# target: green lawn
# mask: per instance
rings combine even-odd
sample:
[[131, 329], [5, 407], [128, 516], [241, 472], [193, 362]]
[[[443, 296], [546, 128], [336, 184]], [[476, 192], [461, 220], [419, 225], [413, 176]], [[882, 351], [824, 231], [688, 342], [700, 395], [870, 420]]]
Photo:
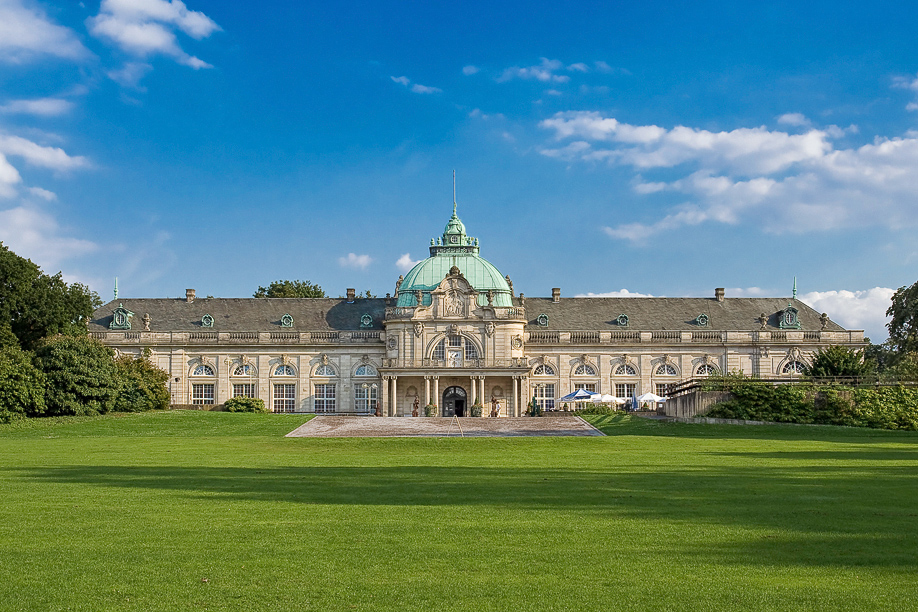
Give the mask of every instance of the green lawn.
[[823, 427], [736, 427], [661, 423], [623, 417], [594, 417], [608, 438], [287, 439], [282, 436], [306, 420], [303, 416], [181, 412], [33, 421], [0, 427], [0, 610], [502, 610], [918, 610], [918, 434]]

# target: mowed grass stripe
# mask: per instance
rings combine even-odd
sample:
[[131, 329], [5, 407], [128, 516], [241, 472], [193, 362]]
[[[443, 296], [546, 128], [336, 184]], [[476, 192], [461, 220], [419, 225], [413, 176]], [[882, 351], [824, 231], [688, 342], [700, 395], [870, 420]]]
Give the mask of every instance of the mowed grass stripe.
[[173, 412], [0, 426], [0, 608], [12, 610], [506, 610], [510, 609], [733, 610], [916, 610], [918, 436], [907, 433], [804, 427], [718, 427], [650, 422], [623, 417], [595, 417], [608, 438], [290, 439], [282, 436], [305, 421], [303, 416]]

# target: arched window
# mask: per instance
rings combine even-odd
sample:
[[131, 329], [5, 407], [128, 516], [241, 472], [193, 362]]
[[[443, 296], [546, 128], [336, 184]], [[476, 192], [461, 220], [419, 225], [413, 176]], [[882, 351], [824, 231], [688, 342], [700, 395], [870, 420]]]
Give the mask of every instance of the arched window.
[[377, 370], [371, 365], [360, 365], [355, 371], [355, 376], [362, 377], [374, 377], [378, 376]]
[[656, 370], [655, 375], [671, 376], [676, 376], [677, 374], [676, 368], [669, 364], [661, 364]]
[[471, 340], [460, 335], [454, 335], [442, 339], [434, 348], [431, 354], [432, 359], [438, 361], [447, 361], [447, 357], [450, 366], [459, 367], [466, 361], [479, 359], [479, 352], [475, 343]]
[[294, 376], [296, 375], [295, 371], [293, 367], [289, 365], [279, 365], [274, 371], [274, 376]]
[[546, 364], [540, 364], [533, 370], [533, 375], [540, 376], [554, 376], [555, 374], [554, 369], [550, 365]]
[[214, 370], [211, 366], [202, 364], [197, 366], [194, 370], [192, 374], [194, 376], [215, 376]]
[[318, 367], [315, 372], [314, 376], [327, 377], [331, 377], [336, 376], [336, 372], [333, 367], [327, 364], [323, 364]]
[[793, 360], [784, 365], [782, 372], [784, 374], [796, 374], [794, 375], [804, 374], [807, 366], [799, 361]]
[[255, 374], [255, 370], [254, 367], [248, 364], [243, 364], [237, 366], [233, 371], [233, 376], [251, 376]]
[[465, 341], [465, 360], [474, 360], [479, 358], [478, 350], [476, 346], [470, 339], [466, 338]]
[[596, 371], [591, 365], [587, 364], [581, 364], [577, 366], [574, 372], [574, 375], [581, 376], [596, 376]]
[[715, 375], [716, 371], [713, 365], [707, 364], [702, 364], [697, 368], [696, 373], [697, 376], [706, 376]]
[[616, 376], [636, 376], [637, 373], [634, 367], [628, 364], [621, 364], [616, 368], [615, 373]]

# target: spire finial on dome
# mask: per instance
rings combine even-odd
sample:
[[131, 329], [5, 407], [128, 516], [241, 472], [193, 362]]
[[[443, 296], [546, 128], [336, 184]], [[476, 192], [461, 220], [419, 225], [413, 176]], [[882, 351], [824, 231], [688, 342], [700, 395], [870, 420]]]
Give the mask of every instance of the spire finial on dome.
[[456, 194], [456, 173], [454, 168], [453, 173], [453, 197], [454, 203], [453, 212], [453, 216], [456, 216], [457, 209]]

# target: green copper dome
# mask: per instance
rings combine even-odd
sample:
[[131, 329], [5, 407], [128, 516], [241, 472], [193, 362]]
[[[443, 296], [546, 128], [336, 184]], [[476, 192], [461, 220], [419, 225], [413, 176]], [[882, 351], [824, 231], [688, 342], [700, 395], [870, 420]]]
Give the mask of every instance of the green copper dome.
[[512, 307], [512, 295], [508, 282], [495, 266], [479, 255], [478, 239], [466, 236], [465, 226], [456, 214], [455, 203], [453, 213], [447, 224], [441, 238], [431, 240], [430, 249], [430, 257], [416, 264], [407, 274], [399, 287], [397, 305], [401, 307], [411, 307], [416, 305], [415, 292], [422, 291], [422, 305], [430, 305], [431, 301], [430, 291], [436, 288], [448, 274], [452, 266], [458, 267], [464, 277], [478, 293], [478, 304], [485, 307], [488, 303], [487, 296], [488, 291], [493, 291], [493, 307]]

